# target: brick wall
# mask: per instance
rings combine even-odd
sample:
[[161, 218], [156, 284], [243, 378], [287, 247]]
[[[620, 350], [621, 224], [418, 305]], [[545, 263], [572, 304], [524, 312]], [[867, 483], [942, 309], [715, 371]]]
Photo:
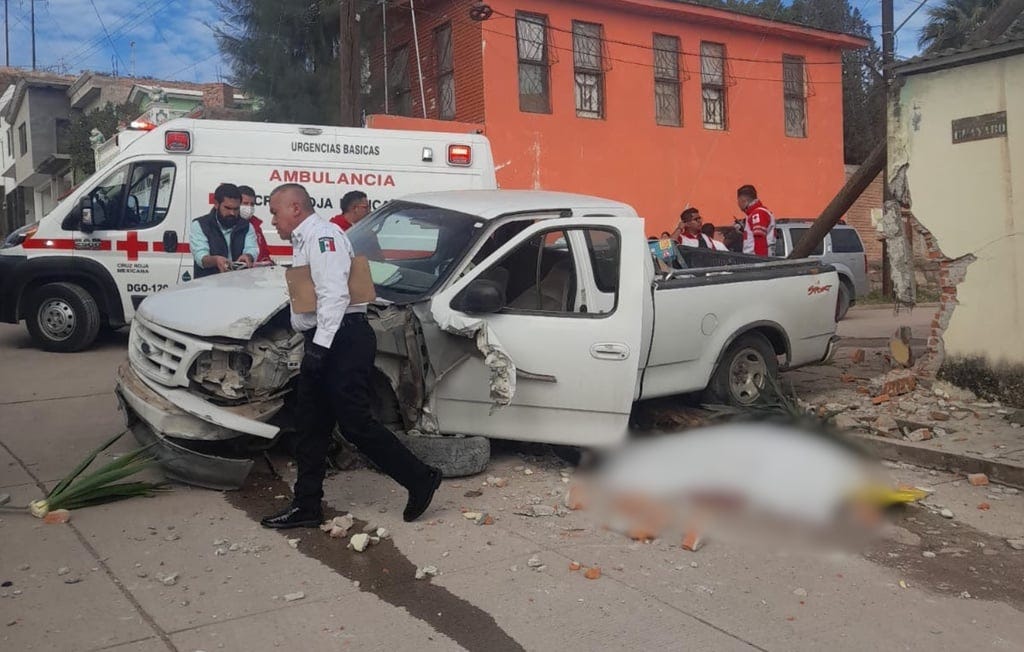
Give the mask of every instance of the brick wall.
[[211, 83], [203, 86], [203, 98], [202, 103], [205, 107], [228, 108], [233, 108], [235, 91], [231, 85], [222, 83]]
[[[882, 258], [882, 243], [881, 236], [872, 224], [871, 215], [872, 210], [881, 210], [883, 205], [883, 180], [880, 173], [849, 209], [845, 217], [847, 224], [856, 229], [864, 245], [869, 264], [881, 264]], [[859, 167], [847, 165], [846, 170], [847, 180]]]
[[[439, 119], [439, 107], [437, 99], [437, 61], [435, 47], [435, 31], [446, 24], [451, 23], [455, 88], [455, 121], [481, 124], [484, 120], [483, 55], [480, 23], [470, 20], [469, 15], [473, 0], [423, 0], [416, 3], [416, 18], [423, 79], [423, 95], [426, 101], [426, 118]], [[404, 46], [408, 48], [408, 78], [411, 100], [410, 117], [423, 118], [419, 78], [410, 13], [408, 7], [399, 6], [388, 9], [388, 55], [390, 67], [394, 53]], [[371, 82], [383, 84], [384, 72], [383, 43], [377, 43], [371, 56]], [[385, 113], [382, 99], [380, 105], [367, 107], [367, 113]], [[394, 102], [389, 100], [391, 113], [395, 111]]]

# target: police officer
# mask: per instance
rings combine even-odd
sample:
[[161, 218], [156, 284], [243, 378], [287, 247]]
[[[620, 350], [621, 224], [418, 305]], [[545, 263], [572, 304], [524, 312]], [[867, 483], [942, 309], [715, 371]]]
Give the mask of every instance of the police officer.
[[427, 509], [441, 481], [441, 471], [423, 463], [402, 444], [393, 433], [374, 418], [370, 409], [371, 387], [370, 381], [376, 350], [376, 337], [366, 317], [366, 305], [350, 305], [348, 281], [353, 253], [350, 242], [341, 230], [316, 214], [307, 191], [299, 184], [285, 184], [274, 190], [270, 200], [272, 222], [282, 239], [291, 240], [293, 247], [293, 263], [296, 267], [309, 265], [316, 295], [316, 312], [291, 314], [291, 326], [305, 335], [305, 353], [301, 364], [298, 386], [298, 439], [296, 443], [297, 478], [292, 504], [281, 512], [264, 518], [261, 525], [272, 528], [316, 527], [323, 521], [321, 504], [331, 432], [336, 421], [343, 435], [380, 468], [408, 490], [408, 501], [403, 516], [406, 521], [413, 521]]

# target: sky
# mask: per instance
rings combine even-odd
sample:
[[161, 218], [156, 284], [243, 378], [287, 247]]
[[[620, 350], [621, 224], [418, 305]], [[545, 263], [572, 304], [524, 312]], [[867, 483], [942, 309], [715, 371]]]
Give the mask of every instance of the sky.
[[[171, 80], [199, 82], [216, 81], [230, 76], [230, 68], [218, 52], [211, 27], [219, 23], [220, 15], [215, 0], [35, 0], [37, 68], [72, 74], [87, 70], [111, 73], [116, 65], [119, 75], [130, 75], [132, 71], [132, 42], [134, 41], [135, 75]], [[29, 68], [31, 64], [30, 0], [9, 0], [10, 28], [10, 64]], [[918, 53], [917, 40], [919, 29], [927, 21], [926, 5], [897, 33], [897, 57], [908, 58]], [[859, 9], [872, 27], [876, 41], [880, 42], [881, 0], [850, 0], [852, 6]], [[895, 0], [895, 24], [899, 25], [921, 0]], [[930, 6], [942, 0], [925, 0]]]
[[[131, 75], [133, 40], [136, 75], [181, 81], [206, 82], [229, 76], [230, 72], [218, 51], [211, 27], [219, 22], [220, 14], [214, 0], [35, 0], [35, 8], [37, 68], [72, 74], [85, 70], [112, 73], [116, 64], [118, 75]], [[9, 0], [10, 64], [21, 67], [31, 67], [30, 0]]]

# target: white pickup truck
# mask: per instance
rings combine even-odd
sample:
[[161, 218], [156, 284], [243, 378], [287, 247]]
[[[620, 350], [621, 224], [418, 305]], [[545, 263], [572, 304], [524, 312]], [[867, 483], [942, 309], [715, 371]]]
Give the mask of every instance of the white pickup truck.
[[[413, 195], [389, 203], [348, 231], [356, 252], [369, 257], [379, 300], [368, 311], [378, 339], [376, 390], [379, 416], [394, 429], [449, 441], [457, 434], [469, 442], [496, 438], [589, 447], [617, 445], [627, 436], [631, 407], [637, 400], [704, 391], [715, 401], [742, 405], [757, 402], [776, 371], [818, 362], [830, 357], [835, 340], [838, 279], [834, 269], [817, 261], [767, 261], [740, 254], [679, 248], [667, 263], [652, 256], [642, 220], [629, 205], [593, 197], [532, 191], [456, 191]], [[267, 268], [221, 274], [154, 295], [142, 302], [131, 330], [128, 363], [120, 369], [116, 392], [139, 441], [153, 443], [170, 477], [214, 488], [238, 487], [252, 467], [255, 454], [291, 427], [290, 390], [302, 357], [302, 337], [290, 330], [283, 268]]]

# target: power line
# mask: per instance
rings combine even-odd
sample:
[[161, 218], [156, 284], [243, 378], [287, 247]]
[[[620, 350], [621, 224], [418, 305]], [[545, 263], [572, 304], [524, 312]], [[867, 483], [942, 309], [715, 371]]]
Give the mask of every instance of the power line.
[[128, 67], [120, 55], [115, 45], [95, 4], [94, 0], [89, 0], [91, 5], [94, 10], [95, 14], [99, 21], [101, 26], [114, 53], [117, 58], [126, 69]]
[[[134, 13], [123, 19], [110, 30], [110, 35], [115, 35], [138, 24], [143, 19], [155, 16], [171, 6], [175, 0], [171, 0], [161, 7], [161, 0], [152, 0], [148, 4], [144, 4]], [[102, 35], [87, 41], [76, 49], [64, 54], [65, 58], [82, 60], [86, 59], [102, 47], [106, 37]], [[158, 10], [153, 12], [154, 7]]]
[[927, 4], [931, 0], [922, 0], [905, 19], [901, 22], [899, 26], [894, 29], [894, 35], [898, 33], [917, 12]]

